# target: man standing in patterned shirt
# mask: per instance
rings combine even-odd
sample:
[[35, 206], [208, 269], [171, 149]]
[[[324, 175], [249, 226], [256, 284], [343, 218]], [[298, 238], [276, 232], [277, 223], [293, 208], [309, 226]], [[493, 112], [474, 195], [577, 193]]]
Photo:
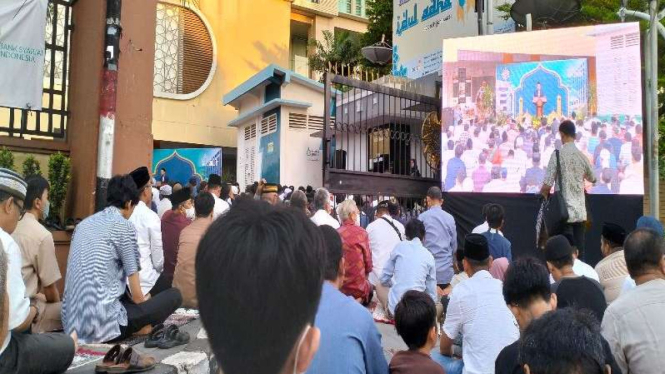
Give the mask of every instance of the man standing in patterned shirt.
[[[567, 222], [563, 227], [561, 233], [553, 234], [572, 234], [575, 246], [582, 254], [584, 250], [585, 236], [585, 223], [587, 216], [585, 198], [584, 179], [596, 184], [596, 179], [592, 168], [587, 157], [581, 151], [576, 148], [575, 142], [576, 136], [574, 122], [567, 120], [560, 124], [559, 131], [563, 145], [559, 152], [562, 186], [557, 186], [556, 190], [563, 194], [569, 217]], [[557, 158], [554, 154], [549, 161], [543, 186], [540, 193], [547, 199], [555, 182], [558, 178], [557, 171]]]

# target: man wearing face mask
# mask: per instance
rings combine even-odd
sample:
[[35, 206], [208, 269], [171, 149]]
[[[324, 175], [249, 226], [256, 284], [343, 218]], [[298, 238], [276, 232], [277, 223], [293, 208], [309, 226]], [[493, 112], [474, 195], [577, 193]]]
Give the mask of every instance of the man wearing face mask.
[[39, 221], [45, 220], [49, 214], [49, 182], [40, 175], [27, 177], [27, 190], [25, 204], [26, 213], [19, 222], [12, 236], [21, 249], [22, 261], [21, 273], [26, 287], [26, 294], [30, 299], [31, 305], [35, 305], [39, 312], [38, 317], [32, 325], [32, 333], [38, 333], [54, 331], [62, 329], [61, 312], [61, 301], [59, 292], [55, 283], [62, 278], [56, 258], [53, 236]]
[[373, 268], [372, 256], [369, 245], [369, 237], [365, 229], [360, 226], [360, 213], [354, 200], [346, 200], [339, 205], [338, 211], [342, 225], [337, 231], [341, 237], [343, 245], [343, 254], [345, 266], [345, 273], [344, 282], [340, 290], [344, 294], [352, 297], [364, 305], [368, 305], [372, 298], [373, 288], [367, 277]]
[[161, 221], [157, 213], [150, 209], [150, 203], [152, 199], [152, 186], [149, 171], [147, 167], [141, 167], [129, 173], [139, 189], [139, 201], [134, 210], [129, 220], [135, 228], [137, 233], [137, 242], [139, 250], [140, 260], [140, 267], [139, 276], [141, 288], [144, 295], [149, 295], [153, 296], [171, 287], [169, 281], [162, 274], [164, 263], [164, 258], [162, 240]]
[[193, 206], [190, 188], [186, 187], [178, 191], [172, 193], [171, 199], [173, 206], [172, 210], [166, 212], [162, 218], [162, 225], [161, 223], [165, 262], [164, 267], [164, 274], [169, 280], [169, 286], [172, 284], [173, 276], [177, 262], [179, 238], [182, 230], [192, 222], [187, 216], [192, 215]]

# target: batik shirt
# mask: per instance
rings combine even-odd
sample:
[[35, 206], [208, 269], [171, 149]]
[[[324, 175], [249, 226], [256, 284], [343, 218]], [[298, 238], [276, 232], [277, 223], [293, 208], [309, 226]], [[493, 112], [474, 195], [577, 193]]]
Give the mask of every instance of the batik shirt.
[[341, 237], [343, 246], [343, 255], [345, 262], [345, 273], [343, 285], [340, 291], [346, 295], [355, 298], [361, 298], [365, 299], [369, 294], [370, 290], [370, 284], [367, 277], [373, 268], [372, 255], [369, 246], [369, 240], [367, 232], [362, 228], [356, 225], [351, 221], [346, 221], [338, 231]]
[[125, 292], [127, 277], [139, 271], [139, 255], [135, 229], [133, 225], [121, 215], [120, 211], [114, 207], [109, 207], [84, 220], [77, 226], [71, 243], [62, 308], [62, 321], [67, 335], [76, 330], [80, 344], [84, 344], [108, 342], [120, 335], [120, 326], [127, 326], [127, 312], [119, 300]]
[[[568, 222], [573, 223], [586, 221], [587, 217], [584, 189], [584, 179], [595, 183], [596, 179], [594, 175], [593, 170], [586, 156], [576, 148], [574, 142], [570, 142], [563, 145], [560, 152], [560, 159], [562, 174], [562, 186], [555, 187], [557, 191], [562, 190], [564, 199], [568, 209], [569, 218]], [[557, 169], [556, 156], [554, 153], [549, 161], [545, 178], [543, 183], [549, 186], [553, 186], [557, 180]]]

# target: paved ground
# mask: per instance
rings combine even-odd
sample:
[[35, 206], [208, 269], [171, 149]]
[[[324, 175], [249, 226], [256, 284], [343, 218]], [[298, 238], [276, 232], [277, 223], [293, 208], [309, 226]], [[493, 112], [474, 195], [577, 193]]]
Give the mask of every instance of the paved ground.
[[[193, 339], [188, 345], [166, 350], [145, 348], [143, 344], [133, 347], [142, 353], [154, 356], [159, 363], [157, 367], [147, 373], [154, 374], [217, 374], [218, 367], [210, 350], [205, 332], [202, 332], [201, 323], [198, 319], [183, 326], [181, 330], [188, 332]], [[395, 331], [394, 326], [385, 324], [377, 323], [377, 327], [381, 333], [385, 357], [389, 361], [395, 351], [407, 349], [405, 345]], [[68, 371], [68, 374], [94, 374], [95, 362], [82, 367]]]

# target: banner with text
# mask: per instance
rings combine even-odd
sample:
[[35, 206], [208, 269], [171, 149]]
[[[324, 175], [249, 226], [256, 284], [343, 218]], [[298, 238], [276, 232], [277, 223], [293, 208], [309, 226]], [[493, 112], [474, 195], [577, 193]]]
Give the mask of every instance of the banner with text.
[[47, 11], [47, 0], [0, 0], [0, 106], [5, 106], [26, 109], [41, 110], [42, 103], [44, 64], [46, 15]]
[[[393, 0], [393, 75], [415, 79], [441, 70], [442, 62], [441, 40], [451, 38], [478, 36], [478, 15], [475, 10], [475, 0]], [[483, 0], [492, 5], [485, 15], [490, 18], [494, 34], [513, 32], [515, 28], [514, 21], [495, 8], [504, 4], [512, 4], [514, 0]]]

